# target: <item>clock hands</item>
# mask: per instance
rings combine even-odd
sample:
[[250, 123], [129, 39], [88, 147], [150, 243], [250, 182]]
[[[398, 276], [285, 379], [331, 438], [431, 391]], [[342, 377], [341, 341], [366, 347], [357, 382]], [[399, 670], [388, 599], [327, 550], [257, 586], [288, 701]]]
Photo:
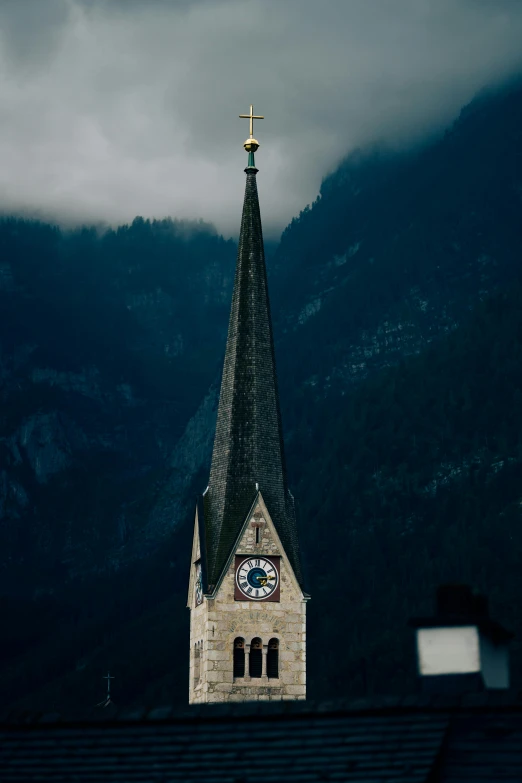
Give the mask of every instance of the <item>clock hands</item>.
[[257, 577], [257, 579], [261, 586], [266, 586], [268, 580], [274, 580], [276, 576], [272, 575], [266, 575], [268, 576], [261, 577]]

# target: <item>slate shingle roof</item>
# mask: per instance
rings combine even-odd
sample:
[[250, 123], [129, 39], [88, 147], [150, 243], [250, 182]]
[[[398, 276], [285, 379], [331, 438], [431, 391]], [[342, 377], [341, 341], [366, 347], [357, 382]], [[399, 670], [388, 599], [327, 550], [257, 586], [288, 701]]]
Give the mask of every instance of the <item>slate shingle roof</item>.
[[256, 178], [257, 169], [248, 166], [235, 278], [209, 485], [204, 497], [207, 572], [208, 584], [215, 585], [224, 567], [255, 497], [257, 483], [297, 577], [301, 583], [301, 573], [294, 505], [287, 486], [269, 300]]
[[520, 783], [522, 779], [522, 713], [503, 712], [483, 713], [470, 713], [457, 716], [450, 725], [447, 741], [441, 759], [445, 783], [507, 783]]
[[3, 783], [37, 782], [75, 783], [167, 783], [172, 780], [212, 783], [252, 783], [341, 781], [367, 783], [442, 783], [522, 781], [522, 703], [509, 694], [496, 692], [444, 699], [424, 696], [342, 703], [315, 704], [307, 702], [252, 703], [192, 707], [180, 712], [164, 709], [111, 714], [100, 708], [95, 719], [60, 722], [58, 716], [17, 715], [0, 723], [0, 778]]

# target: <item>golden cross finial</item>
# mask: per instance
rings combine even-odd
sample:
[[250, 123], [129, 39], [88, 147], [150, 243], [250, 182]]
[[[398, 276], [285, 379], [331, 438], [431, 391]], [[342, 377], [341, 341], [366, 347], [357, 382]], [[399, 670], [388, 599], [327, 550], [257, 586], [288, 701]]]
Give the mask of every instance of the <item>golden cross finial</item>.
[[239, 115], [239, 118], [248, 118], [250, 121], [250, 138], [253, 138], [253, 120], [256, 119], [264, 119], [264, 116], [258, 115], [254, 115], [253, 112], [253, 105], [250, 105], [250, 114], [248, 115]]

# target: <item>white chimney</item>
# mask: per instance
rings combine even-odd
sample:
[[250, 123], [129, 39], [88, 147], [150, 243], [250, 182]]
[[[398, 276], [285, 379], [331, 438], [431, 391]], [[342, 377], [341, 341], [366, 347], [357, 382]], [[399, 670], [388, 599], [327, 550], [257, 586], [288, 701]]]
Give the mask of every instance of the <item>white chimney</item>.
[[508, 644], [513, 635], [489, 617], [486, 597], [473, 593], [467, 585], [443, 585], [437, 589], [437, 607], [435, 616], [430, 618], [416, 618], [409, 622], [416, 630], [416, 641], [418, 672], [422, 690], [432, 692], [461, 692], [489, 689], [509, 689], [509, 657]]

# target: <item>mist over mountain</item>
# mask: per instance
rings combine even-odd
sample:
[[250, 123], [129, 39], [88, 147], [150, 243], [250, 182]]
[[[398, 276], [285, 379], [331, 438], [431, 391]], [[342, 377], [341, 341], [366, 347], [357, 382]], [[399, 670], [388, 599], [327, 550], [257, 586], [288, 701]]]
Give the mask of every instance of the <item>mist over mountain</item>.
[[[522, 86], [515, 82], [502, 90], [478, 96], [442, 136], [421, 149], [396, 154], [378, 147], [353, 153], [323, 182], [318, 199], [290, 223], [277, 246], [270, 246], [268, 262], [281, 402], [290, 482], [298, 503], [303, 554], [310, 592], [309, 697], [361, 694], [364, 687], [381, 692], [414, 688], [413, 642], [406, 625], [410, 616], [429, 611], [435, 587], [441, 581], [467, 581], [490, 595], [497, 618], [517, 634], [513, 647], [513, 682], [522, 686], [520, 550], [521, 476], [522, 312], [520, 259], [522, 255]], [[208, 225], [142, 219], [108, 232], [87, 228], [69, 232], [12, 217], [0, 222], [0, 363], [2, 403], [0, 417], [0, 582], [4, 626], [10, 629], [10, 644], [2, 649], [1, 695], [5, 704], [65, 711], [97, 700], [105, 669], [115, 670], [119, 704], [185, 702], [187, 679], [185, 604], [195, 495], [206, 487], [236, 250]], [[334, 623], [338, 601], [345, 607], [346, 625]]]

